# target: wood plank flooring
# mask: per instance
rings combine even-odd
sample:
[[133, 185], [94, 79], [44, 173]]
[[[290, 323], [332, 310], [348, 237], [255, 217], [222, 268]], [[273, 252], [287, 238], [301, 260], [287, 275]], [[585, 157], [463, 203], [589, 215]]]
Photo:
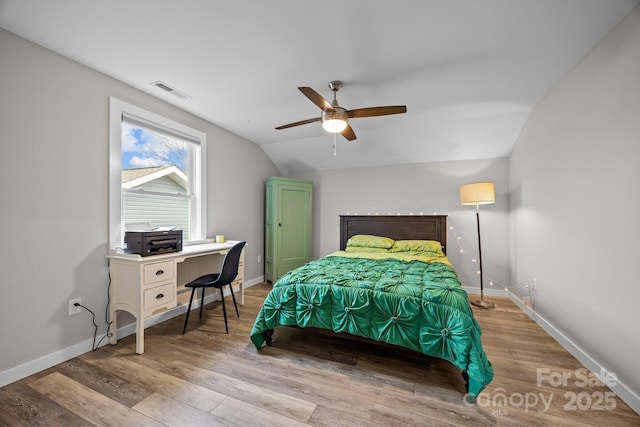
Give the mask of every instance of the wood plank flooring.
[[[256, 350], [249, 340], [249, 333], [261, 303], [271, 287], [265, 283], [247, 289], [239, 320], [230, 309], [229, 335], [225, 334], [220, 302], [207, 305], [201, 322], [193, 312], [186, 334], [181, 335], [184, 315], [146, 329], [145, 354], [136, 356], [134, 335], [120, 340], [116, 346], [109, 345], [58, 365], [0, 389], [0, 426], [13, 426], [373, 426], [640, 426], [640, 416], [589, 375], [592, 385], [582, 387], [580, 363], [506, 298], [487, 298], [497, 304], [496, 310], [473, 309], [483, 332], [483, 346], [495, 369], [495, 378], [472, 407], [463, 403], [464, 383], [459, 371], [448, 362], [403, 349], [354, 340], [322, 331], [287, 328], [277, 328], [272, 347]], [[564, 375], [570, 375], [565, 386], [552, 382]], [[541, 385], [537, 385], [539, 369], [546, 369]]]

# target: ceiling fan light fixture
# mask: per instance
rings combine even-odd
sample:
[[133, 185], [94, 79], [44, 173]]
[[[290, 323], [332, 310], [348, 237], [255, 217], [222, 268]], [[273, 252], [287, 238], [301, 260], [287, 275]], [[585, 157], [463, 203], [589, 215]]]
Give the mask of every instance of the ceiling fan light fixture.
[[322, 127], [328, 132], [334, 134], [334, 139], [339, 132], [347, 141], [352, 141], [356, 140], [356, 135], [349, 123], [349, 119], [390, 115], [395, 114], [406, 113], [407, 109], [405, 105], [371, 107], [348, 110], [340, 106], [336, 98], [336, 93], [342, 86], [342, 82], [338, 81], [331, 81], [329, 87], [333, 93], [333, 101], [330, 103], [316, 91], [309, 87], [297, 87], [313, 104], [319, 107], [322, 112], [321, 116], [292, 123], [276, 127], [277, 130], [289, 128], [319, 121], [321, 121]]
[[347, 114], [345, 110], [341, 108], [338, 108], [333, 111], [324, 111], [322, 115], [322, 126], [327, 132], [332, 133], [341, 133], [347, 126]]

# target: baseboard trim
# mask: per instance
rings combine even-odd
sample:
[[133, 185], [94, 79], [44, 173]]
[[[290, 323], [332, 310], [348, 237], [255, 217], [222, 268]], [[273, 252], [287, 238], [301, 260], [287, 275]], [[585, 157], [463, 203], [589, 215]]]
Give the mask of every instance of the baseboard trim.
[[[483, 291], [484, 295], [493, 296], [504, 297], [508, 296], [506, 291], [503, 289], [488, 287], [490, 288], [484, 288]], [[467, 293], [467, 294], [480, 295], [480, 288], [478, 287], [462, 286]]]
[[[62, 349], [15, 367], [6, 370], [0, 373], [0, 387], [7, 385], [19, 380], [93, 350], [94, 340], [92, 338]], [[145, 329], [149, 327], [185, 313], [187, 308], [184, 304], [173, 309], [158, 314], [145, 319]], [[135, 324], [131, 323], [120, 327], [117, 331], [118, 340], [134, 333], [135, 333]], [[244, 287], [248, 288], [264, 281], [264, 275], [244, 282]], [[205, 297], [205, 304], [217, 300], [218, 293], [215, 292], [210, 295]], [[192, 310], [200, 307], [200, 303], [198, 299], [192, 306]], [[100, 344], [101, 347], [109, 343], [106, 338]]]
[[[591, 372], [598, 377], [602, 374], [608, 375], [612, 373], [599, 363], [552, 324], [528, 306], [516, 295], [507, 291], [508, 297], [526, 314], [531, 318], [559, 343], [563, 347], [570, 353]], [[628, 387], [617, 377], [616, 384], [609, 388], [638, 414], [640, 414], [640, 396]]]

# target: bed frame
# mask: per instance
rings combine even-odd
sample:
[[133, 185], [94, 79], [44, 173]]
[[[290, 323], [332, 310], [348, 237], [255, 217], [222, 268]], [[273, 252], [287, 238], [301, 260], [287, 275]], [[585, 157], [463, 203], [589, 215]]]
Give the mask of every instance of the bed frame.
[[[442, 248], [446, 251], [447, 221], [447, 215], [340, 215], [340, 250], [345, 250], [348, 239], [356, 234], [366, 234], [387, 237], [397, 240], [433, 240], [441, 242]], [[272, 341], [273, 329], [264, 332], [266, 342], [269, 347]], [[468, 393], [469, 379], [467, 372], [462, 370], [462, 376], [465, 381], [465, 388]], [[369, 342], [374, 342], [366, 338], [360, 339]]]
[[433, 240], [441, 242], [444, 251], [446, 248], [447, 224], [447, 215], [340, 215], [340, 250], [345, 250], [348, 239], [357, 234], [366, 234], [387, 237], [397, 240]]

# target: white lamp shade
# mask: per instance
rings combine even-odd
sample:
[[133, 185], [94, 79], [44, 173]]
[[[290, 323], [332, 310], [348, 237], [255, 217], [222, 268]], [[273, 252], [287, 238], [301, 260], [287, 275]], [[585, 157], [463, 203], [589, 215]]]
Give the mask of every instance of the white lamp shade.
[[347, 124], [347, 115], [345, 110], [339, 107], [332, 111], [323, 111], [322, 118], [322, 126], [327, 132], [334, 133], [340, 133], [346, 128]]
[[461, 205], [491, 204], [495, 202], [494, 184], [491, 182], [481, 182], [477, 183], [473, 183], [460, 186], [460, 201]]
[[328, 132], [333, 133], [340, 133], [346, 128], [347, 124], [344, 120], [336, 119], [330, 119], [332, 120], [327, 120], [323, 121], [322, 125], [324, 129]]

